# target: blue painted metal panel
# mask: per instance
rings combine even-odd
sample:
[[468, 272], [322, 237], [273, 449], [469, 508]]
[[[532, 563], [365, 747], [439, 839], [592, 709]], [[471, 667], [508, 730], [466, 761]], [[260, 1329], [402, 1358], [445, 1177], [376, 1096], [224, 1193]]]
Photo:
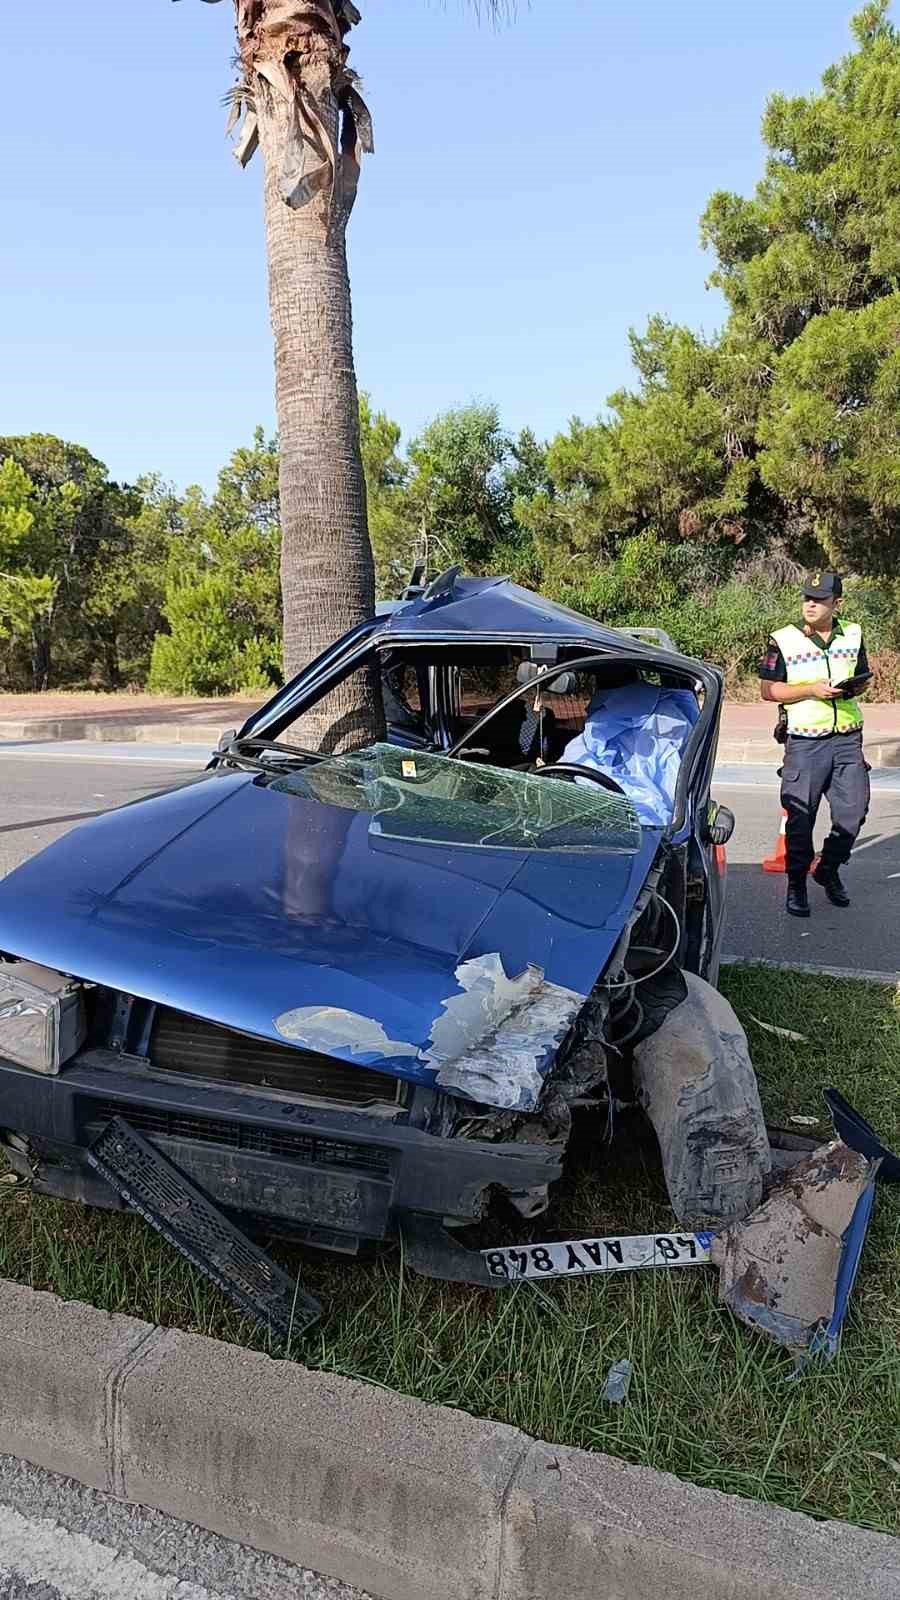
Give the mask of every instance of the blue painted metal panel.
[[[467, 957], [498, 951], [510, 977], [534, 963], [554, 982], [586, 993], [607, 962], [652, 863], [660, 833], [645, 829], [638, 854], [594, 852], [578, 855], [454, 847], [385, 838], [371, 832], [368, 815], [281, 792], [252, 776], [223, 771], [198, 782], [102, 816], [75, 830], [0, 882], [0, 949], [279, 1043], [274, 1019], [289, 1009], [310, 1005], [335, 1006], [379, 1021], [390, 1039], [424, 1047], [445, 999], [461, 993], [454, 969]], [[354, 1055], [338, 1050], [346, 1059], [380, 1066], [412, 1081], [433, 1082], [434, 1072], [409, 1056]]]

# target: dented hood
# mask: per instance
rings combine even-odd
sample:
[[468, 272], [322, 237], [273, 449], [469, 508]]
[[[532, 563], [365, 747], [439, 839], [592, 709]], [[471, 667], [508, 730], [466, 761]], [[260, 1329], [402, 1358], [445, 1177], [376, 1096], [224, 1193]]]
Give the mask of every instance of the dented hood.
[[378, 835], [366, 814], [282, 790], [244, 773], [222, 772], [104, 815], [70, 833], [0, 882], [0, 950], [268, 1039], [314, 1048], [418, 1082], [453, 1081], [455, 1061], [498, 1027], [538, 1037], [529, 1087], [496, 1087], [496, 1062], [488, 1062], [478, 1095], [488, 1104], [525, 1104], [533, 1100], [560, 1036], [606, 964], [642, 888], [660, 840], [658, 830], [643, 829], [633, 848], [563, 852], [453, 846]]

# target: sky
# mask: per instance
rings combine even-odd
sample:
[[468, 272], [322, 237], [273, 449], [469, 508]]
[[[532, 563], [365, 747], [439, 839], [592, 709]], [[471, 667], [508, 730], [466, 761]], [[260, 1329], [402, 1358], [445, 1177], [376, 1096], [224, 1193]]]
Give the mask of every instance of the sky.
[[[714, 262], [700, 250], [698, 218], [714, 189], [750, 192], [763, 170], [759, 122], [769, 92], [805, 93], [850, 45], [849, 18], [862, 0], [762, 0], [740, 7], [717, 0], [520, 0], [515, 25], [492, 29], [459, 0], [357, 0], [365, 18], [350, 42], [375, 121], [376, 153], [367, 163], [349, 233], [358, 382], [410, 437], [438, 412], [473, 399], [496, 401], [505, 426], [550, 437], [575, 414], [594, 418], [611, 392], [631, 380], [627, 330], [656, 312], [711, 333], [724, 317], [721, 297], [704, 285]], [[259, 157], [242, 173], [225, 143], [222, 98], [233, 80], [233, 6], [169, 0], [41, 0], [39, 23], [30, 4], [13, 5], [4, 17], [3, 203], [0, 207], [0, 434], [50, 432], [87, 446], [121, 482], [153, 469], [175, 485], [211, 485], [232, 450], [274, 423], [271, 341], [267, 311]]]

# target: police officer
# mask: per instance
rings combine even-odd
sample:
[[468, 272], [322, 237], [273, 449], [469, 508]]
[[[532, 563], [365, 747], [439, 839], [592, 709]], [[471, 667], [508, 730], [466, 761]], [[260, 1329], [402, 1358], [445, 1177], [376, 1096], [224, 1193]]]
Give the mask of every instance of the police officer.
[[840, 684], [869, 670], [860, 625], [840, 622], [837, 612], [844, 585], [838, 572], [824, 571], [810, 575], [803, 589], [803, 624], [784, 627], [774, 634], [759, 668], [762, 698], [783, 706], [787, 722], [786, 754], [782, 771], [781, 804], [787, 813], [786, 840], [788, 883], [786, 910], [792, 916], [809, 917], [807, 874], [814, 857], [813, 832], [821, 799], [827, 794], [833, 824], [813, 876], [834, 906], [847, 907], [850, 901], [838, 871], [847, 862], [870, 803], [869, 775], [862, 748], [863, 715], [856, 699], [847, 696]]

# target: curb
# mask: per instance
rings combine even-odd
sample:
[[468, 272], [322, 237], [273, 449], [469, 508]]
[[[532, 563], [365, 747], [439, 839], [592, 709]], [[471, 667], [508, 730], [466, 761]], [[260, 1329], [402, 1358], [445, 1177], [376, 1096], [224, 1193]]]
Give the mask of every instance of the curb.
[[[772, 740], [720, 738], [717, 747], [716, 762], [723, 765], [779, 766], [784, 760], [783, 748]], [[873, 737], [865, 741], [865, 756], [873, 768], [900, 769], [900, 738], [884, 738], [878, 739]]]
[[0, 722], [0, 741], [24, 741], [28, 742], [67, 741], [201, 745], [211, 750], [216, 746], [222, 733], [227, 730], [220, 726], [184, 723], [95, 723], [82, 720], [48, 719], [17, 722]]
[[857, 969], [812, 963], [799, 963], [733, 955], [723, 955], [720, 959], [721, 966], [753, 966], [808, 975], [824, 976], [896, 988], [900, 993], [900, 972], [882, 971], [870, 969]]
[[890, 1600], [900, 1592], [900, 1540], [692, 1486], [671, 1476], [595, 1454], [533, 1440], [516, 1429], [195, 1335], [160, 1328], [0, 1279], [0, 1451], [355, 1585], [389, 1600], [621, 1600], [765, 1600], [777, 1592], [789, 1600]]

